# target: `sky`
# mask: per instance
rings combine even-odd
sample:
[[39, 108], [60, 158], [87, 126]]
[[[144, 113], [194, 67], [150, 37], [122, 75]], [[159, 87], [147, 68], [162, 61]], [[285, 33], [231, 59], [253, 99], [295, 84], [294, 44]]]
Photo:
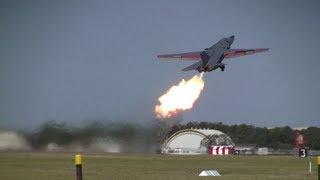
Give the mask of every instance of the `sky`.
[[182, 114], [183, 122], [196, 121], [221, 122], [228, 124], [238, 124], [243, 123], [268, 127], [288, 125], [294, 127], [320, 126], [320, 61], [319, 56], [320, 0], [266, 0], [203, 0], [199, 1], [191, 0], [132, 1], [68, 0], [49, 1], [49, 0], [8, 1], [0, 0], [0, 127], [13, 128], [22, 128], [33, 127], [50, 120], [54, 120], [75, 123], [91, 120], [122, 120], [145, 123], [155, 120], [154, 109], [158, 97], [183, 78], [191, 78], [196, 72], [182, 72], [181, 69], [193, 63], [177, 61], [164, 62], [155, 57], [159, 54], [184, 52], [201, 50], [210, 46], [225, 36], [236, 35], [232, 48], [270, 48], [269, 52], [225, 60], [226, 66], [225, 72], [217, 71], [205, 74], [205, 88], [194, 108]]

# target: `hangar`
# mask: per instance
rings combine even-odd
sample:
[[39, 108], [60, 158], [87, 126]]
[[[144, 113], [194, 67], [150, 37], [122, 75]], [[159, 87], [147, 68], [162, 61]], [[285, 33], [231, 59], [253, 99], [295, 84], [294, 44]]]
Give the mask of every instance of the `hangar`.
[[177, 131], [164, 141], [161, 148], [161, 152], [167, 154], [204, 154], [208, 153], [209, 149], [208, 148], [213, 145], [218, 145], [233, 146], [234, 144], [230, 137], [218, 130], [210, 129], [182, 129], [184, 130]]

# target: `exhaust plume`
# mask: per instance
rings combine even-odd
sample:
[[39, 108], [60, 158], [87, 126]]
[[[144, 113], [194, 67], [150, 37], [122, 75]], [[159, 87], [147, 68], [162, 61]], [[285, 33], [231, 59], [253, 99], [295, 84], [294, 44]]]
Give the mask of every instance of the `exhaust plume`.
[[186, 81], [187, 80], [182, 79], [179, 83], [178, 85], [175, 85], [170, 88], [165, 94], [158, 98], [159, 103], [155, 106], [155, 110], [156, 116], [157, 118], [164, 119], [173, 117], [177, 115], [181, 112], [186, 110], [191, 109], [194, 103], [199, 97], [204, 87], [203, 73], [201, 73], [201, 74], [193, 76], [192, 78]]

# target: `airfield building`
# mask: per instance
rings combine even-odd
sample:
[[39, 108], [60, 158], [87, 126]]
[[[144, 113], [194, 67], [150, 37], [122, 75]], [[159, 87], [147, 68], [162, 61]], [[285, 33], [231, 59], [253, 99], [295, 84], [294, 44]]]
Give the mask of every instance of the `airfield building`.
[[210, 147], [214, 145], [219, 146], [234, 146], [234, 144], [230, 137], [220, 131], [212, 129], [185, 129], [176, 132], [167, 139], [165, 141], [162, 146], [161, 151], [162, 153], [169, 154], [205, 154], [209, 153], [209, 151]]

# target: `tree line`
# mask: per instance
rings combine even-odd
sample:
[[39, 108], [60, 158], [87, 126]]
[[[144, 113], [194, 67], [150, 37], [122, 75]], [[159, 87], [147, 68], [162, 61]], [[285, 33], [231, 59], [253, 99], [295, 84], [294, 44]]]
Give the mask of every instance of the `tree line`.
[[[44, 148], [50, 143], [55, 143], [62, 146], [66, 146], [75, 142], [85, 147], [90, 145], [91, 142], [97, 137], [104, 137], [111, 138], [125, 145], [128, 151], [135, 151], [150, 152], [160, 148], [163, 141], [174, 133], [180, 130], [192, 128], [203, 129], [214, 129], [222, 131], [230, 137], [236, 145], [239, 144], [254, 144], [260, 147], [268, 147], [276, 149], [292, 149], [294, 146], [295, 136], [296, 130], [295, 130], [288, 126], [271, 128], [261, 127], [257, 127], [250, 125], [243, 124], [235, 125], [227, 125], [220, 122], [216, 123], [206, 122], [189, 122], [184, 124], [176, 122], [175, 124], [156, 120], [147, 125], [138, 123], [128, 122], [109, 122], [91, 121], [80, 126], [73, 126], [63, 122], [51, 121], [44, 123], [35, 130], [31, 132], [25, 132], [24, 135], [31, 146], [35, 149], [40, 149]], [[320, 150], [320, 128], [316, 127], [310, 127], [299, 132], [306, 138], [305, 145], [311, 149], [315, 149]]]

